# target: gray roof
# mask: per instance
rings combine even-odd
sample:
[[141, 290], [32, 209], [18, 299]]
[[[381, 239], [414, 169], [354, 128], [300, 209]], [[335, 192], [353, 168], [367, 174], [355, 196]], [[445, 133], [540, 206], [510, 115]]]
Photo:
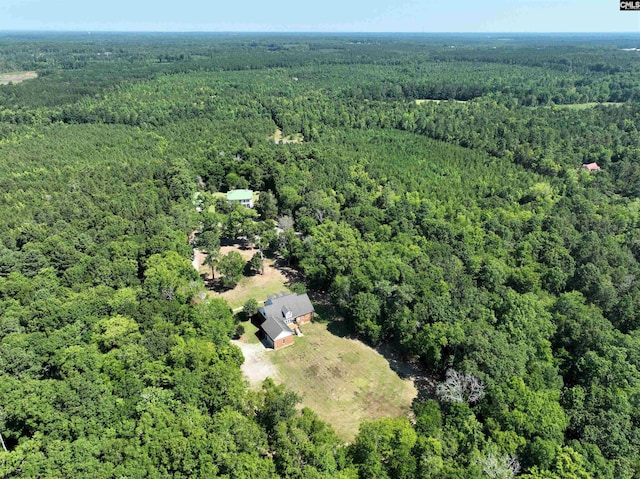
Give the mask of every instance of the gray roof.
[[315, 311], [307, 294], [298, 295], [294, 293], [287, 294], [283, 293], [281, 295], [269, 296], [262, 309], [260, 308], [264, 317], [268, 318], [272, 316], [279, 318], [283, 318], [283, 310], [292, 311], [293, 319]]
[[284, 322], [277, 317], [269, 316], [261, 325], [261, 327], [270, 338], [274, 340], [288, 336], [293, 334], [289, 328], [289, 327], [284, 324]]

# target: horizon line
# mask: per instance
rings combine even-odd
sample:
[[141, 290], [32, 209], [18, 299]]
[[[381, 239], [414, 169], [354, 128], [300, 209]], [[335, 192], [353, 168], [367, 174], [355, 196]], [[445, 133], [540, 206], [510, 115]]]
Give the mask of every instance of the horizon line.
[[96, 30], [86, 29], [81, 30], [75, 29], [71, 30], [59, 29], [0, 29], [0, 33], [72, 33], [89, 35], [95, 33], [112, 33], [116, 34], [137, 33], [166, 34], [333, 34], [356, 34], [360, 35], [367, 34], [398, 34], [421, 35], [444, 35], [453, 34], [476, 35], [492, 35], [496, 34], [523, 35], [529, 34], [538, 35], [606, 35], [625, 34], [640, 35], [640, 31], [434, 31], [430, 32], [424, 31], [354, 31], [288, 30], [116, 30], [100, 29]]

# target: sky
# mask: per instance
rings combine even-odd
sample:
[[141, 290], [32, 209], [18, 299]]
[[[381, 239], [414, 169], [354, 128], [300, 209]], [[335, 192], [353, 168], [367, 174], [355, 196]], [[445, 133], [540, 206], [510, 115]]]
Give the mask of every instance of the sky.
[[102, 0], [0, 0], [0, 30], [97, 31], [198, 31], [217, 32], [221, 31], [258, 32], [636, 32], [640, 33], [640, 11], [619, 11], [619, 0], [351, 0], [327, 0], [307, 2], [290, 0], [269, 1], [261, 0]]

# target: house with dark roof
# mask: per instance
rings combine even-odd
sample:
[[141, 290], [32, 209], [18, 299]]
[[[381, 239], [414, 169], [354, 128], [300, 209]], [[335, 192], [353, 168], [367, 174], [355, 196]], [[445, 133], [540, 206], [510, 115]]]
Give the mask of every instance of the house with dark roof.
[[264, 319], [260, 326], [265, 334], [265, 339], [268, 346], [277, 350], [294, 343], [294, 335], [302, 335], [300, 328], [301, 325], [312, 321], [314, 316], [314, 309], [307, 294], [299, 295], [292, 293], [281, 292], [281, 294], [269, 295], [263, 306], [259, 308], [259, 312]]
[[294, 340], [294, 333], [280, 318], [272, 316], [263, 321], [261, 328], [265, 334], [265, 339], [267, 346], [277, 350], [283, 347], [293, 344]]

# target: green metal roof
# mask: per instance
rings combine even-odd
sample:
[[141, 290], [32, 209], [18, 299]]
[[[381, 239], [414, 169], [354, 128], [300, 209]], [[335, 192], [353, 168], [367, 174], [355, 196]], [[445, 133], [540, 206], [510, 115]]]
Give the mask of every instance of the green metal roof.
[[227, 200], [232, 201], [251, 200], [253, 197], [253, 191], [245, 189], [238, 189], [227, 192]]

